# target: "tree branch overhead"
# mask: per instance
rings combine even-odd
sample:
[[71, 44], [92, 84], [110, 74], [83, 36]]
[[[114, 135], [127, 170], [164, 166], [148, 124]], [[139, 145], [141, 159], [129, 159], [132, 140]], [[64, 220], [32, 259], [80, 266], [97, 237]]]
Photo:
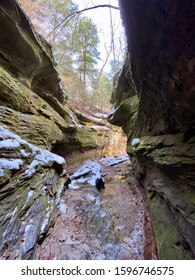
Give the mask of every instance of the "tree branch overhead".
[[[68, 20], [68, 22], [70, 18], [71, 19], [76, 16], [83, 12], [94, 9], [99, 8], [109, 8], [117, 10], [119, 10], [121, 9], [117, 6], [115, 6], [107, 4], [102, 5], [104, 4], [100, 5], [99, 5], [83, 9], [70, 14], [67, 16], [56, 26], [55, 27], [48, 35], [46, 38], [49, 38], [52, 33], [60, 26]], [[64, 27], [66, 25], [65, 23]]]

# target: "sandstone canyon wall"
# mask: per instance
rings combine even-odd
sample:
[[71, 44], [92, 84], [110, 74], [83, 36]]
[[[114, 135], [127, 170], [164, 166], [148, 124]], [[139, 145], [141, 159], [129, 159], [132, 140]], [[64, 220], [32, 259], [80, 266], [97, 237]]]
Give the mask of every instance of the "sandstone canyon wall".
[[131, 157], [135, 175], [147, 192], [148, 201], [155, 234], [157, 242], [158, 254], [160, 259], [195, 259], [195, 142], [195, 29], [195, 2], [191, 0], [165, 0], [161, 1], [155, 0], [120, 0], [121, 11], [128, 41], [128, 52], [124, 66], [119, 75], [115, 77], [112, 101], [116, 104], [108, 119], [111, 123], [122, 127], [128, 138], [127, 150]]
[[[79, 111], [71, 108], [67, 101], [67, 97], [58, 74], [50, 45], [35, 31], [28, 18], [16, 0], [2, 0], [0, 4], [0, 259], [27, 259], [32, 258], [37, 245], [41, 242], [54, 222], [60, 204], [61, 196], [64, 190], [64, 184], [67, 179], [65, 158], [73, 153], [82, 154], [87, 151], [104, 151], [105, 142], [110, 147], [113, 141], [108, 141], [110, 133], [121, 136], [117, 129], [114, 133], [107, 121], [97, 117], [89, 117]], [[60, 157], [48, 151], [54, 152], [64, 157]], [[120, 137], [113, 140], [120, 141]]]
[[64, 159], [49, 152], [48, 150], [56, 150], [60, 145], [59, 154], [66, 154], [72, 150], [81, 151], [98, 147], [97, 135], [102, 131], [100, 126], [98, 132], [81, 124], [67, 102], [67, 97], [62, 87], [52, 54], [51, 46], [40, 36], [34, 30], [29, 19], [15, 0], [0, 1], [0, 255], [2, 259], [26, 259], [31, 258], [38, 242], [42, 240], [54, 221], [66, 177], [66, 172], [64, 168], [66, 164]]

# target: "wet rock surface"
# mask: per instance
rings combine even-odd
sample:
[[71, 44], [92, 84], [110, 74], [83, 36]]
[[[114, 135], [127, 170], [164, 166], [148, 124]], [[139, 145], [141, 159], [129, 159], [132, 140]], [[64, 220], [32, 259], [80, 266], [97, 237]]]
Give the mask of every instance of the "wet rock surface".
[[[122, 156], [110, 157], [87, 161], [82, 165], [76, 165], [68, 169], [70, 176], [71, 182], [62, 197], [59, 207], [59, 213], [53, 228], [49, 231], [47, 236], [38, 247], [33, 259], [62, 259], [66, 260], [81, 259], [92, 259], [96, 260], [113, 259], [156, 259], [155, 244], [145, 200], [141, 190], [137, 186], [131, 171], [131, 165], [127, 154]], [[96, 179], [102, 177], [105, 182], [105, 188], [101, 190], [96, 189]], [[144, 233], [147, 227], [148, 236]]]

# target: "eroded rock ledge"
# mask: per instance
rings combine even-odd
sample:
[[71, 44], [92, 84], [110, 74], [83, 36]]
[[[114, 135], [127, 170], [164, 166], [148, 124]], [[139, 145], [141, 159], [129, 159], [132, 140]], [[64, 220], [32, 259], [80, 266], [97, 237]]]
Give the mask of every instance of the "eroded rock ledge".
[[[86, 134], [84, 127], [80, 125], [78, 120], [66, 102], [66, 95], [60, 84], [60, 79], [57, 72], [50, 45], [34, 31], [29, 20], [15, 0], [0, 1], [0, 255], [2, 259], [30, 259], [37, 245], [42, 239], [55, 219], [56, 212], [65, 181], [60, 176], [63, 170], [65, 162], [63, 158], [57, 156], [44, 149], [52, 150], [60, 141], [64, 146], [73, 141], [78, 147], [82, 147]], [[95, 146], [95, 140], [91, 139], [87, 147]]]
[[148, 201], [157, 243], [159, 259], [195, 259], [195, 180], [194, 176], [195, 172], [195, 74], [195, 28], [194, 0], [182, 1], [160, 1], [150, 0], [146, 1], [138, 0], [120, 0], [121, 11], [128, 41], [128, 54], [123, 68], [114, 81], [113, 101], [115, 106], [108, 119], [111, 123], [122, 127], [128, 138], [128, 152], [131, 157], [135, 174], [145, 188], [148, 196]]
[[[67, 97], [63, 88], [57, 71], [55, 67], [55, 62], [52, 55], [51, 47], [32, 27], [29, 19], [15, 0], [0, 1], [0, 90], [0, 124], [9, 127], [9, 129], [31, 143], [45, 149], [51, 150], [60, 144], [66, 151], [66, 147], [73, 143], [78, 148], [88, 149], [96, 147], [96, 142], [94, 138], [90, 137], [84, 126], [81, 126], [76, 116], [67, 103]], [[89, 139], [88, 143], [84, 142], [85, 137]]]
[[1, 259], [26, 259], [31, 258], [38, 242], [42, 240], [55, 218], [56, 210], [59, 204], [64, 185], [64, 180], [60, 175], [64, 170], [65, 160], [58, 156], [35, 146], [22, 139], [17, 135], [0, 126], [0, 152], [1, 156], [0, 161], [0, 253]]

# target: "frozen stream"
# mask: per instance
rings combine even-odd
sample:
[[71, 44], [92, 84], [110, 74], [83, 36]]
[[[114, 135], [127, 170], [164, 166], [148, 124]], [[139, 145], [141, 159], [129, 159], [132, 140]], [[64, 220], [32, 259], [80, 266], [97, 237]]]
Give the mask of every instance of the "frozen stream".
[[[121, 155], [86, 161], [82, 164], [73, 166], [68, 170], [72, 180], [69, 188], [65, 190], [64, 195], [59, 206], [59, 214], [56, 220], [53, 228], [49, 231], [47, 236], [37, 249], [34, 258], [37, 259], [50, 259], [73, 260], [92, 259], [107, 260], [138, 259], [156, 259], [154, 239], [146, 206], [145, 200], [132, 175], [130, 161], [127, 155]], [[96, 177], [104, 176], [105, 184], [105, 189], [99, 191], [95, 186]]]

